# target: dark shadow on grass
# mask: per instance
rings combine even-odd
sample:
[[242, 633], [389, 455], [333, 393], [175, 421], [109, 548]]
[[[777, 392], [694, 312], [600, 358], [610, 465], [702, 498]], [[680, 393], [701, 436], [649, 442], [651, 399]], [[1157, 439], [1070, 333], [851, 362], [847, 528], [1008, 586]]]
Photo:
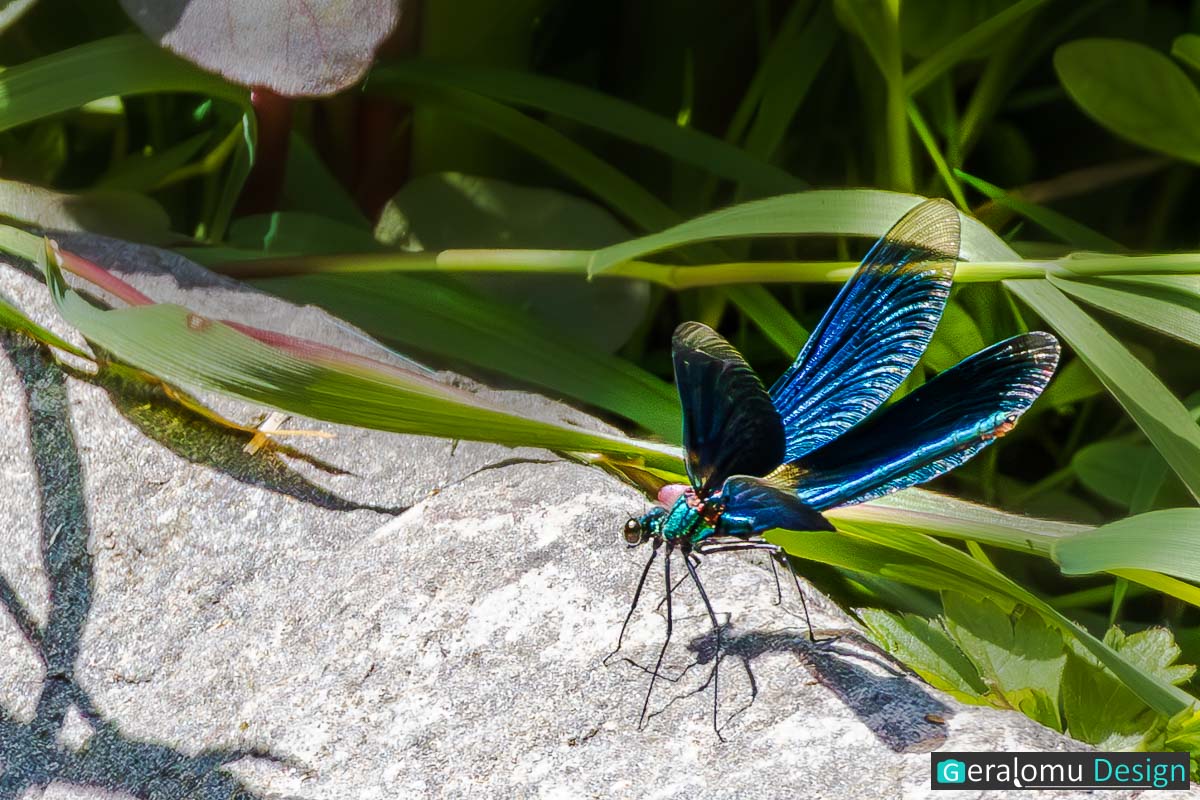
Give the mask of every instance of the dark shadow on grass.
[[[64, 373], [44, 358], [41, 349], [3, 333], [0, 340], [23, 385], [38, 492], [40, 547], [50, 587], [50, 609], [46, 625], [40, 629], [9, 584], [0, 580], [0, 602], [17, 624], [46, 667], [33, 719], [27, 723], [12, 719], [0, 708], [0, 800], [14, 800], [29, 791], [57, 782], [121, 792], [148, 800], [195, 798], [202, 800], [249, 800], [255, 796], [221, 766], [249, 756], [271, 758], [270, 753], [218, 748], [190, 756], [166, 745], [136, 740], [123, 734], [116, 722], [104, 718], [76, 679], [74, 669], [93, 597], [93, 560], [88, 550], [89, 528], [81, 465], [71, 427]], [[64, 747], [58, 739], [72, 707], [93, 731], [79, 751]]]
[[103, 370], [96, 375], [73, 375], [101, 387], [107, 392], [115, 408], [146, 436], [190, 462], [214, 468], [245, 484], [275, 492], [327, 510], [338, 511], [367, 510], [394, 516], [404, 512], [407, 507], [364, 504], [346, 499], [308, 480], [289, 466], [282, 456], [299, 459], [329, 474], [347, 474], [347, 470], [341, 469], [285, 445], [274, 444], [249, 454], [244, 449], [252, 434], [222, 426], [169, 398], [161, 388], [110, 370]]
[[[793, 653], [817, 681], [835, 694], [880, 741], [895, 752], [906, 753], [930, 752], [945, 742], [947, 730], [945, 723], [953, 714], [953, 710], [928, 692], [922, 683], [889, 655], [854, 631], [817, 631], [818, 641], [812, 642], [803, 631], [753, 631], [736, 634], [728, 623], [721, 631], [722, 665], [731, 656], [739, 659], [749, 679], [752, 694], [746, 706], [733, 712], [726, 724], [752, 704], [758, 690], [752, 667], [753, 660], [768, 652]], [[711, 663], [715, 650], [715, 632], [710, 632], [690, 641], [687, 648], [697, 655], [695, 664]], [[706, 690], [707, 682], [697, 692]]]

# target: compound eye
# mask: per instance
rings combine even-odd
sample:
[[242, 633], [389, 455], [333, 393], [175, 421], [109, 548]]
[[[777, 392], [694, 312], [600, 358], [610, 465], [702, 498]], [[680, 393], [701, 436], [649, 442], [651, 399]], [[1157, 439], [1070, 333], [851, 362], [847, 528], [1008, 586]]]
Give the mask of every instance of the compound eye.
[[640, 522], [635, 518], [630, 518], [625, 524], [623, 534], [625, 541], [631, 545], [636, 545], [641, 543], [643, 530]]

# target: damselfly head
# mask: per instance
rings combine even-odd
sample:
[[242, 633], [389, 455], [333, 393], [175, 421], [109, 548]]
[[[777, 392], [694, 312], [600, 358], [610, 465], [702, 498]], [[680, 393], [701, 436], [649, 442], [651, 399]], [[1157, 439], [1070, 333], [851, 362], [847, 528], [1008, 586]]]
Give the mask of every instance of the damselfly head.
[[627, 520], [623, 529], [623, 538], [629, 547], [636, 547], [659, 536], [660, 519], [666, 514], [666, 509], [655, 507], [639, 518], [632, 517]]

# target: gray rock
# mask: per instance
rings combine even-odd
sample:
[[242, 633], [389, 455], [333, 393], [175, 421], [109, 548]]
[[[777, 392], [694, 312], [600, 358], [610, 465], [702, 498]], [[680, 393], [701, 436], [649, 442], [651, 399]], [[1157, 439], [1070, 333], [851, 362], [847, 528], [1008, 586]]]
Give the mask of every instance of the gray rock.
[[[5, 334], [0, 362], [0, 475], [0, 782], [0, 797], [49, 798], [734, 797], [917, 797], [929, 794], [929, 751], [1084, 749], [1020, 715], [962, 705], [915, 680], [854, 635], [814, 646], [805, 639], [794, 595], [775, 607], [775, 585], [762, 559], [713, 556], [700, 572], [726, 627], [717, 740], [711, 725], [712, 632], [692, 586], [676, 593], [674, 635], [660, 679], [645, 730], [637, 730], [648, 674], [665, 632], [659, 572], [634, 617], [620, 655], [605, 667], [646, 553], [625, 551], [620, 524], [647, 507], [641, 495], [596, 471], [537, 452], [353, 430], [304, 419], [288, 424], [336, 433], [336, 438], [290, 442], [315, 458], [239, 454], [245, 439], [184, 415], [157, 395], [131, 397], [90, 377], [67, 375], [26, 342]], [[67, 245], [110, 265], [140, 265], [128, 278], [156, 298], [186, 303], [198, 310], [359, 348], [368, 346], [312, 309], [294, 309], [154, 250], [77, 237]], [[0, 290], [40, 321], [69, 336], [36, 280], [7, 267], [0, 271]], [[528, 394], [496, 394], [518, 412], [600, 424], [575, 411]], [[844, 631], [852, 625], [832, 604], [809, 595], [816, 627]], [[222, 399], [223, 412], [247, 420], [254, 411]]]

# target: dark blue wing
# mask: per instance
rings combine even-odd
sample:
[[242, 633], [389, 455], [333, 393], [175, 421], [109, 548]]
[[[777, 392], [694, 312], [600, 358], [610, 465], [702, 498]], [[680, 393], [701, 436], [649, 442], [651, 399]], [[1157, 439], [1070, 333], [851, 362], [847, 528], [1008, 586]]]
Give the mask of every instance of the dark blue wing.
[[720, 500], [725, 509], [720, 518], [716, 533], [720, 535], [745, 537], [757, 534], [776, 528], [801, 531], [833, 531], [835, 527], [817, 511], [805, 503], [792, 492], [777, 486], [763, 479], [740, 475], [727, 479], [721, 492]]
[[948, 201], [937, 199], [923, 202], [907, 213], [869, 252], [850, 281], [843, 288], [788, 371], [774, 385], [769, 393], [786, 428], [786, 457], [790, 462], [833, 440], [870, 415], [893, 394], [922, 356], [936, 327], [949, 293], [960, 244], [959, 212]]
[[780, 417], [758, 377], [733, 346], [708, 326], [695, 322], [686, 322], [677, 327], [672, 342], [675, 377], [683, 414], [683, 439], [687, 454], [686, 465], [691, 483], [702, 498], [720, 487], [729, 476], [734, 474], [765, 475], [784, 461], [784, 433]]
[[1016, 336], [970, 356], [836, 440], [776, 470], [767, 479], [779, 486], [793, 488], [800, 500], [819, 510], [860, 502], [930, 480], [962, 464], [993, 441], [1008, 432], [1049, 383], [1058, 361], [1059, 345], [1049, 333], [1035, 332]]

